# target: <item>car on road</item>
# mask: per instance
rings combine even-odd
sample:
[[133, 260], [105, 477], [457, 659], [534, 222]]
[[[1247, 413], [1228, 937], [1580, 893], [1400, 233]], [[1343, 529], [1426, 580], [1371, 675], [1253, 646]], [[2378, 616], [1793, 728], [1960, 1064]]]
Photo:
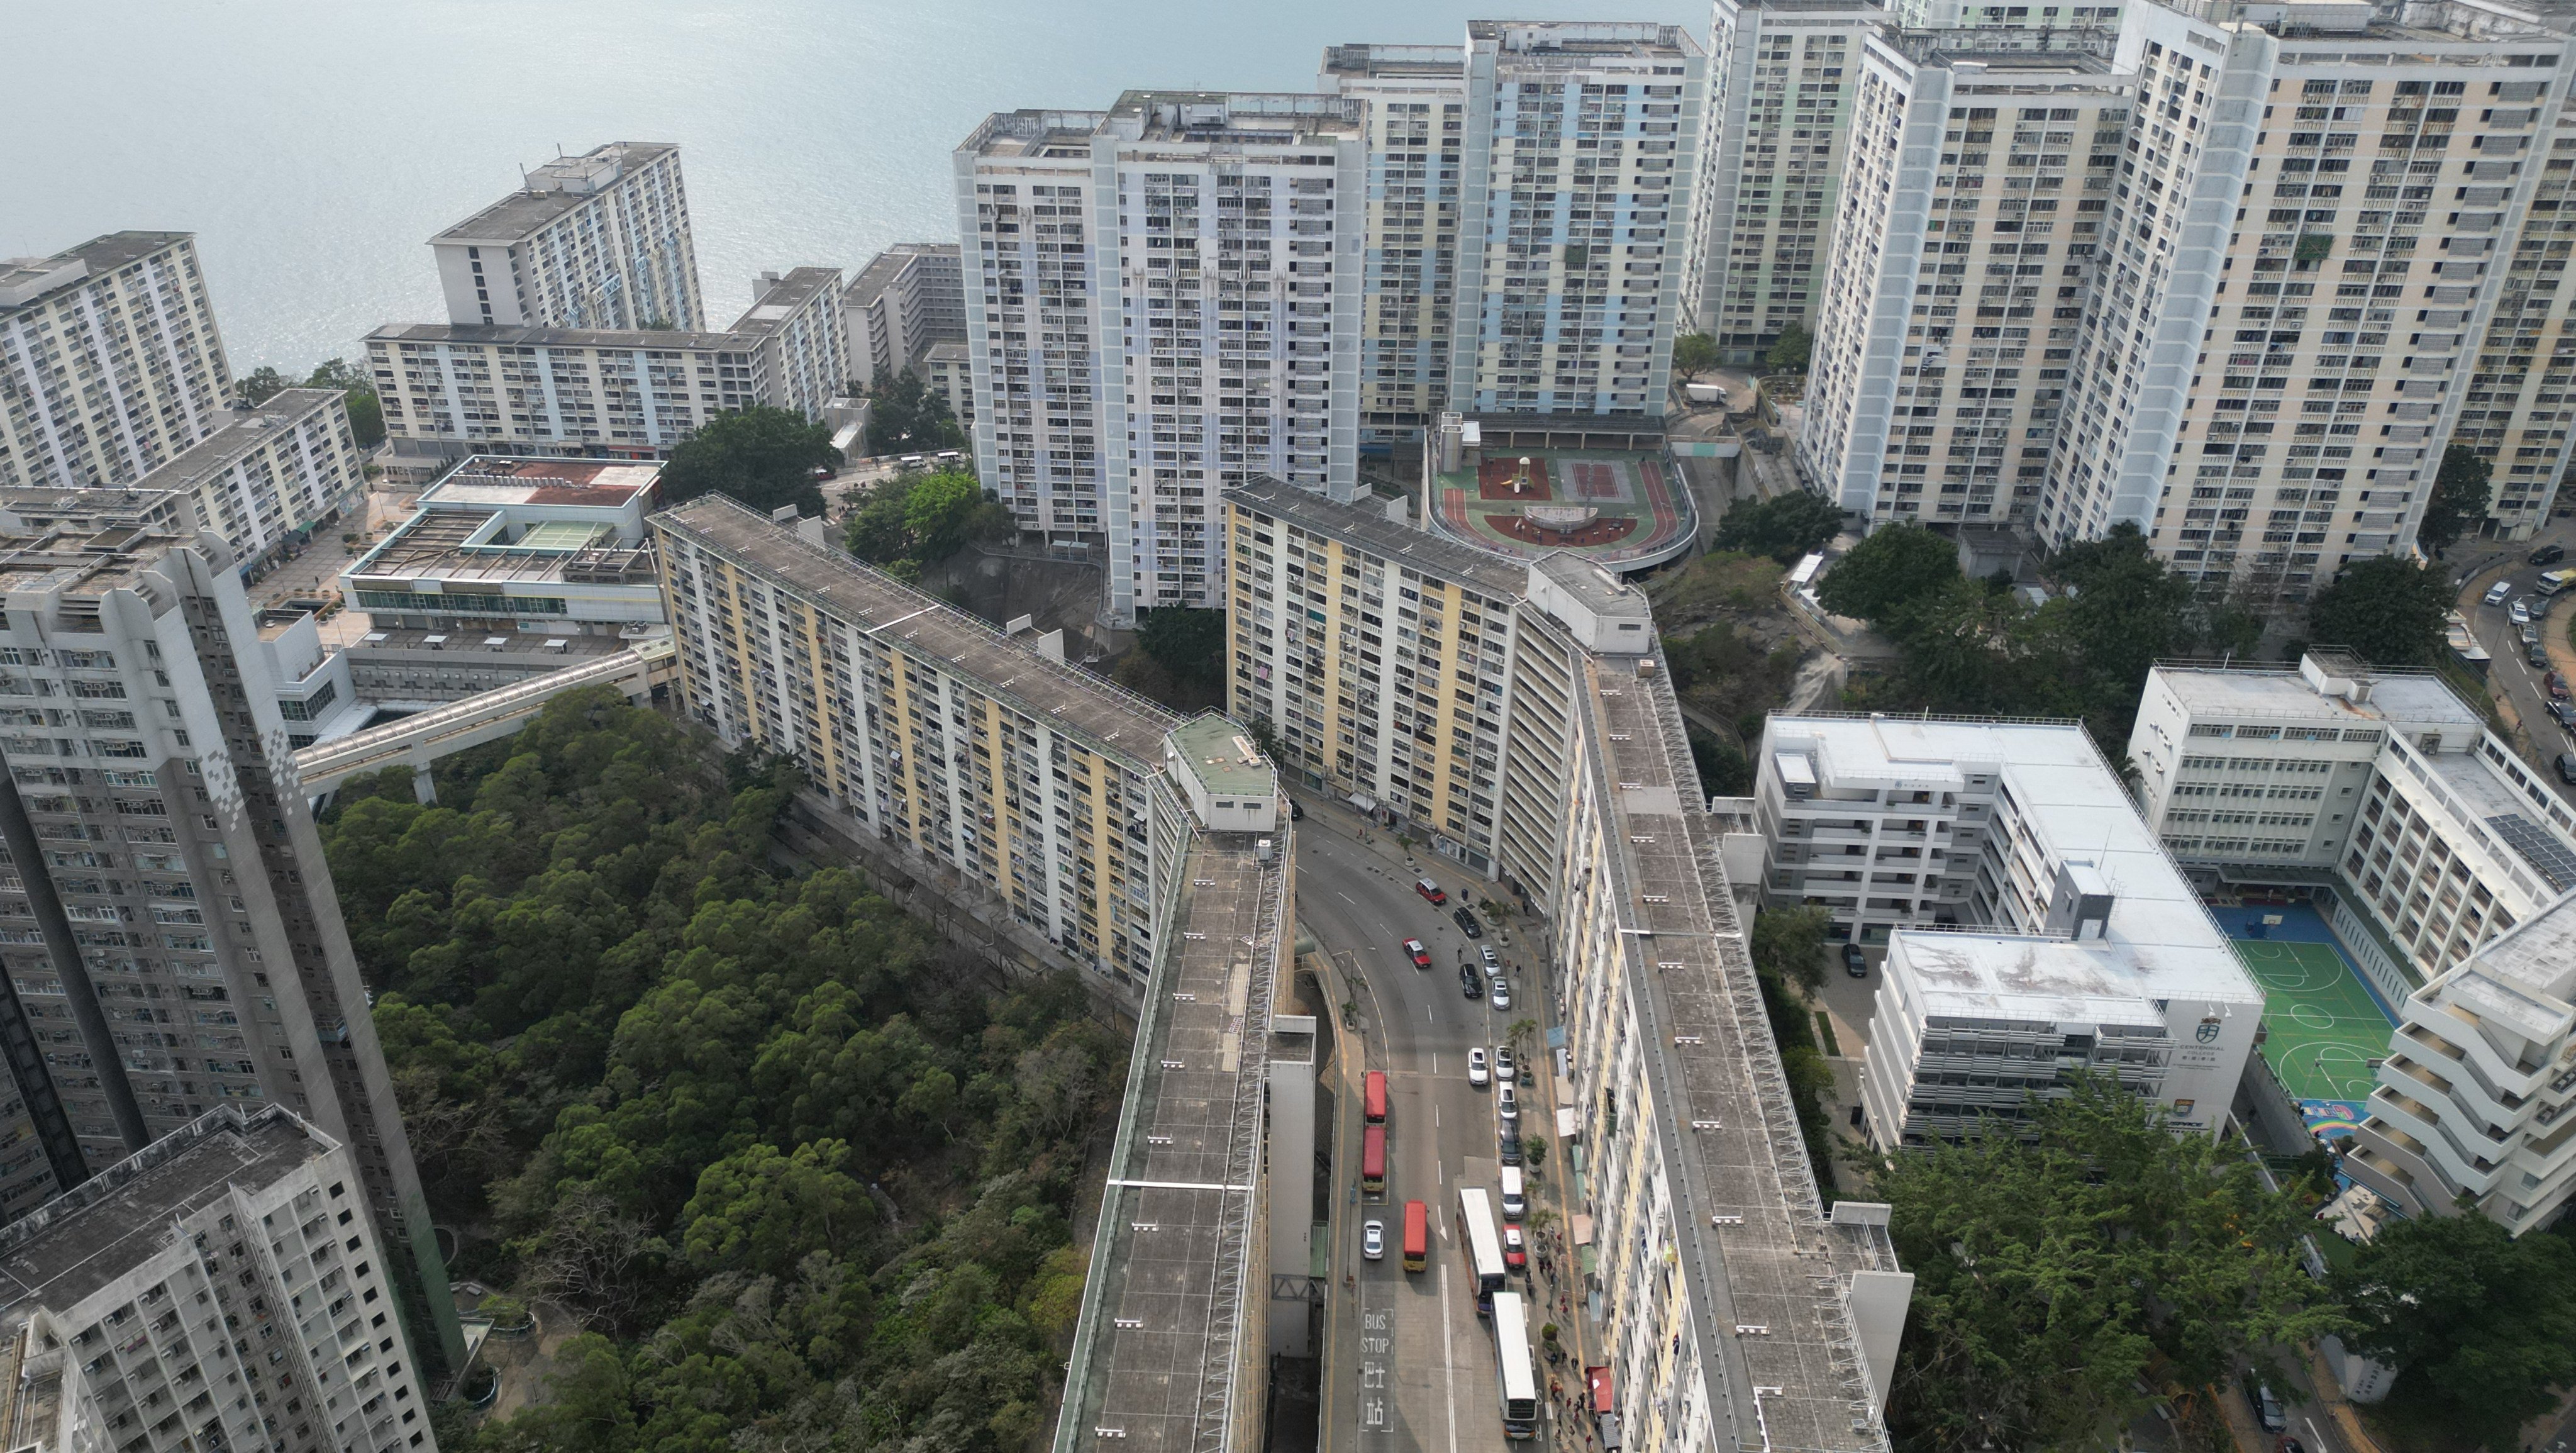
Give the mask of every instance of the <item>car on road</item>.
[[1461, 905], [1452, 912], [1452, 918], [1458, 925], [1463, 934], [1471, 940], [1480, 939], [1483, 935], [1483, 931], [1474, 914], [1468, 907]]
[[2568, 682], [2559, 672], [2552, 670], [2543, 677], [2543, 686], [2549, 696], [2556, 699], [2570, 699], [2571, 693]]
[[1490, 1078], [1486, 1051], [1481, 1047], [1471, 1047], [1468, 1052], [1467, 1076], [1471, 1086], [1483, 1087], [1489, 1084]]
[[1491, 984], [1489, 998], [1492, 1007], [1499, 1010], [1508, 1010], [1511, 1006], [1511, 998], [1508, 986], [1504, 980], [1497, 976]]
[[1527, 1256], [1525, 1240], [1521, 1228], [1514, 1225], [1504, 1225], [1502, 1229], [1503, 1260], [1508, 1270], [1526, 1272]]
[[1499, 974], [1502, 968], [1501, 961], [1495, 949], [1490, 946], [1480, 946], [1479, 952], [1481, 961], [1490, 974]]
[[2536, 623], [2525, 623], [2520, 629], [2519, 638], [2526, 647], [2536, 649], [2540, 647], [2542, 639], [2541, 626]]
[[1841, 957], [1847, 974], [1853, 977], [1866, 978], [1868, 973], [1868, 967], [1864, 951], [1858, 944], [1847, 942], [1841, 946]]
[[2488, 590], [2483, 598], [2483, 602], [2486, 606], [2491, 607], [2505, 604], [2512, 597], [2514, 586], [2510, 579], [2499, 581]]
[[1373, 1261], [1382, 1259], [1384, 1255], [1384, 1224], [1377, 1220], [1367, 1220], [1363, 1227], [1363, 1254], [1366, 1259]]
[[1448, 901], [1445, 891], [1433, 880], [1426, 878], [1419, 878], [1414, 886], [1417, 893], [1429, 902], [1436, 905], [1444, 904]]
[[1301, 821], [1304, 815], [1302, 805], [1292, 799], [1290, 803], [1290, 815], [1292, 821]]
[[2528, 562], [2533, 565], [2542, 566], [2554, 564], [2566, 557], [2566, 547], [2558, 544], [2543, 545], [2529, 553]]
[[1492, 1061], [1497, 1078], [1507, 1082], [1515, 1079], [1515, 1057], [1510, 1047], [1497, 1047], [1493, 1053]]
[[2247, 1398], [2263, 1431], [2277, 1433], [2286, 1431], [2287, 1421], [2283, 1406], [2267, 1384], [2249, 1377], [2245, 1385]]
[[1506, 1120], [1517, 1120], [1520, 1114], [1515, 1087], [1507, 1083], [1495, 1085], [1495, 1091], [1498, 1114]]
[[2528, 625], [2533, 619], [2535, 602], [2530, 596], [2512, 601], [2509, 613], [2510, 620], [2517, 626]]
[[1416, 969], [1427, 970], [1431, 965], [1431, 957], [1423, 941], [1409, 938], [1403, 941], [1404, 949]]
[[2562, 781], [2571, 785], [2576, 785], [2576, 753], [2559, 753], [2556, 759], [2556, 769], [2561, 777]]
[[2547, 711], [2561, 726], [2576, 730], [2576, 704], [2567, 701], [2553, 700], [2547, 703]]
[[1515, 1121], [1502, 1122], [1498, 1134], [1498, 1160], [1503, 1167], [1519, 1167], [1523, 1160], [1522, 1141]]
[[1471, 1000], [1483, 999], [1484, 995], [1484, 984], [1481, 976], [1471, 969], [1461, 968], [1460, 979], [1464, 996]]
[[2526, 641], [2526, 662], [2534, 668], [2546, 669], [2551, 665], [2545, 647], [2536, 640]]

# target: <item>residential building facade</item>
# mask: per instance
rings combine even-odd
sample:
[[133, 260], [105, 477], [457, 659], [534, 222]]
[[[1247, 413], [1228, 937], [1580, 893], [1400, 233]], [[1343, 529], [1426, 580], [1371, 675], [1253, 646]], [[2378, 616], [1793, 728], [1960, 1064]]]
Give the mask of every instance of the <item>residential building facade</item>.
[[130, 484], [206, 438], [228, 420], [232, 378], [190, 234], [158, 232], [112, 233], [44, 258], [0, 259], [0, 488], [69, 488]]
[[225, 538], [239, 567], [250, 568], [363, 505], [366, 492], [364, 462], [356, 444], [342, 394], [334, 389], [287, 389], [252, 409], [228, 411], [220, 427], [204, 440], [132, 483], [136, 490], [182, 494], [194, 502], [197, 528], [211, 529]]
[[1726, 362], [1755, 364], [1792, 325], [1814, 331], [1828, 265], [1833, 261], [1850, 110], [1863, 42], [1890, 18], [1886, 8], [1857, 0], [1716, 0], [1712, 10], [1705, 154], [1692, 220], [1684, 330], [1712, 334]]
[[2460, 1197], [2515, 1234], [2551, 1224], [2576, 1188], [2576, 1143], [2557, 1120], [2571, 1117], [2569, 1099], [2576, 1082], [2576, 899], [2562, 897], [2534, 917], [2502, 933], [2401, 1001], [2398, 1025], [2343, 1166], [2355, 1181], [2392, 1200], [2412, 1216], [2455, 1214]]
[[2147, 819], [2176, 857], [2227, 883], [2331, 886], [2329, 913], [2344, 944], [2389, 1002], [2397, 1004], [2514, 924], [2529, 921], [2576, 885], [2576, 814], [2543, 777], [2489, 731], [2483, 718], [2428, 671], [2372, 667], [2336, 653], [2312, 650], [2295, 668], [2160, 664], [2150, 672], [2127, 754], [2140, 770], [2140, 800]]
[[13, 1449], [68, 1453], [111, 1447], [136, 1453], [227, 1447], [318, 1453], [434, 1453], [428, 1376], [407, 1340], [388, 1275], [403, 1253], [380, 1238], [364, 1204], [364, 1174], [346, 1145], [285, 1107], [222, 1105], [173, 1130], [0, 1230], [1, 1425]]
[[1465, 139], [1465, 51], [1459, 46], [1355, 45], [1327, 47], [1318, 79], [1319, 91], [1366, 100], [1367, 193], [1362, 272], [1360, 383], [1360, 435], [1364, 451], [1390, 450], [1398, 442], [1416, 442], [1447, 399]]
[[[1150, 974], [1195, 819], [1165, 767], [1166, 740], [1190, 725], [1151, 703], [1045, 657], [974, 619], [717, 495], [706, 495], [651, 520], [679, 650], [685, 709], [730, 745], [753, 742], [802, 762], [815, 792], [858, 833], [951, 872], [1079, 966], [1133, 989]], [[1222, 793], [1229, 816], [1252, 810]], [[1275, 784], [1265, 810], [1276, 817]]]
[[840, 300], [848, 381], [865, 390], [908, 367], [918, 368], [925, 352], [935, 343], [966, 340], [964, 281], [958, 243], [910, 243], [888, 248], [861, 269]]
[[717, 414], [757, 405], [793, 409], [818, 420], [839, 387], [844, 363], [835, 270], [803, 267], [768, 285], [749, 311], [727, 332], [602, 331], [520, 326], [409, 325], [380, 328], [367, 338], [368, 365], [382, 402], [396, 470], [426, 480], [468, 455], [490, 451], [571, 457], [657, 459]]
[[2031, 523], [2035, 518], [2132, 105], [2133, 84], [2103, 64], [2111, 35], [2086, 30], [2055, 38], [2017, 30], [1902, 31], [1888, 25], [1857, 37], [1844, 204], [1826, 282], [1797, 453], [1810, 479], [1851, 513], [1925, 523]]
[[14, 866], [0, 893], [0, 963], [7, 967], [6, 1032], [32, 1052], [9, 1059], [10, 1153], [0, 1159], [0, 1218], [13, 1218], [218, 1107], [275, 1103], [309, 1119], [349, 1150], [382, 1238], [407, 1252], [388, 1268], [450, 1365], [462, 1355], [440, 1256], [319, 838], [296, 780], [268, 655], [220, 538], [125, 531], [15, 538], [0, 569], [8, 610], [0, 645], [1, 836]]
[[2274, 604], [2299, 601], [2347, 562], [2408, 547], [2508, 273], [2498, 260], [2543, 173], [2538, 161], [2568, 75], [2565, 24], [2484, 0], [2425, 0], [2393, 6], [2305, 4], [2251, 7], [2232, 25], [2147, 2], [2128, 8], [2114, 67], [2137, 77], [2138, 103], [2108, 212], [2100, 274], [2081, 328], [2037, 531], [2050, 544], [2098, 535], [2120, 522], [2135, 523], [2184, 575]]
[[522, 188], [431, 239], [451, 324], [460, 327], [523, 327], [592, 330], [703, 330], [707, 327], [676, 144], [616, 141], [524, 171]]
[[1682, 28], [1631, 22], [1477, 22], [1467, 28], [1465, 141], [1447, 409], [1464, 413], [1662, 416], [1697, 184], [1707, 57]]
[[1365, 225], [1364, 103], [1344, 97], [1135, 91], [1104, 112], [1016, 112], [991, 116], [956, 151], [961, 236], [979, 244], [966, 273], [978, 475], [1011, 508], [1023, 534], [1100, 548], [1107, 578], [1104, 619], [1123, 626], [1144, 608], [1211, 605], [1222, 598], [1221, 490], [1229, 483], [1264, 474], [1345, 499], [1356, 487], [1361, 279], [1353, 259]]
[[1764, 895], [1771, 904], [1824, 907], [1846, 941], [1887, 943], [1863, 1076], [1868, 1135], [1882, 1150], [1963, 1136], [1987, 1117], [2017, 1118], [2027, 1093], [2061, 1094], [2075, 1069], [2107, 1074], [2166, 1106], [2178, 1131], [2220, 1131], [2261, 1022], [2262, 997], [2194, 889], [2165, 852], [2080, 724], [1774, 714], [1762, 737], [1753, 811], [1766, 844]]
[[2528, 538], [2548, 521], [2569, 462], [2569, 425], [2576, 420], [2576, 335], [2568, 331], [2576, 309], [2576, 291], [2563, 288], [2566, 258], [2576, 247], [2576, 92], [2558, 101], [2543, 161], [2537, 139], [2526, 167], [2540, 172], [2521, 218], [2507, 217], [2494, 265], [2505, 273], [2494, 309], [2483, 334], [2449, 442], [2470, 448], [2492, 464], [2492, 487], [2488, 512], [2497, 534], [2510, 539]]

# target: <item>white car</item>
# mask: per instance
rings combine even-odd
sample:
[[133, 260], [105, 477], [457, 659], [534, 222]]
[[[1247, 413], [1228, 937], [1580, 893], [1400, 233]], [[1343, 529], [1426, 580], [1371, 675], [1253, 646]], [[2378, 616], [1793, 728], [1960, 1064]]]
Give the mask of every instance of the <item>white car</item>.
[[1501, 977], [1497, 976], [1492, 982], [1488, 996], [1488, 1000], [1493, 1008], [1507, 1011], [1511, 1006], [1511, 996], [1507, 985]]
[[1500, 1084], [1495, 1087], [1497, 1099], [1498, 1113], [1505, 1121], [1513, 1121], [1519, 1119], [1516, 1092], [1511, 1084]]
[[1496, 1076], [1504, 1082], [1514, 1081], [1516, 1070], [1515, 1060], [1512, 1050], [1507, 1046], [1501, 1046], [1494, 1049], [1492, 1062]]
[[2533, 600], [2529, 596], [2513, 601], [2509, 613], [2512, 623], [2518, 625], [2528, 624], [2532, 621], [2534, 614]]
[[2513, 583], [2510, 579], [2497, 582], [2484, 596], [2484, 604], [2490, 607], [2504, 604], [2512, 597]]
[[1472, 1087], [1485, 1087], [1490, 1081], [1486, 1051], [1480, 1047], [1473, 1047], [1468, 1052], [1467, 1076]]
[[1374, 1261], [1382, 1259], [1384, 1252], [1384, 1232], [1383, 1223], [1377, 1220], [1367, 1220], [1363, 1228], [1363, 1254], [1366, 1259]]
[[1490, 946], [1480, 946], [1479, 950], [1482, 961], [1489, 973], [1499, 974], [1501, 970], [1501, 962], [1494, 948]]

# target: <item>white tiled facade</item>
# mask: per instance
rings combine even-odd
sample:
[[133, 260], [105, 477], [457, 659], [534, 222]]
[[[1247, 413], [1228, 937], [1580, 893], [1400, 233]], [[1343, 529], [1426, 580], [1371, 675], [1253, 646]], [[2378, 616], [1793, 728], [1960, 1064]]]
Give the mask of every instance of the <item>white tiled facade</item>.
[[962, 342], [965, 337], [964, 297], [959, 245], [915, 243], [888, 248], [862, 268], [841, 299], [848, 379], [865, 389], [908, 367], [918, 367], [928, 349], [941, 342]]
[[1468, 413], [1662, 416], [1667, 406], [1670, 343], [1676, 331], [1697, 181], [1707, 57], [1680, 27], [1619, 23], [1471, 22], [1468, 33], [1465, 168], [1447, 408]]
[[1465, 51], [1451, 46], [1345, 45], [1326, 50], [1317, 89], [1366, 101], [1367, 179], [1360, 371], [1360, 436], [1366, 445], [1418, 440], [1446, 399], [1455, 292], [1466, 104]]
[[1824, 295], [1798, 453], [1810, 477], [1849, 512], [1928, 523], [2028, 523], [2035, 515], [2128, 122], [2133, 88], [2094, 54], [2109, 48], [2088, 31], [2042, 50], [2022, 31], [1899, 32], [1888, 27], [1860, 41], [1844, 208]]
[[529, 168], [520, 190], [431, 239], [450, 320], [453, 325], [604, 329], [702, 330], [706, 327], [677, 145], [619, 142]]
[[2471, 448], [2490, 461], [2493, 473], [2489, 513], [2504, 538], [2525, 539], [2548, 521], [2569, 459], [2571, 424], [2576, 422], [2576, 336], [2567, 331], [2576, 314], [2576, 289], [2565, 287], [2567, 259], [2576, 246], [2576, 93], [2559, 102], [2543, 159], [2536, 140], [2527, 166], [2541, 173], [2518, 224], [2509, 217], [2494, 265], [2506, 273], [2477, 355], [2449, 442]]
[[0, 259], [0, 487], [89, 487], [130, 484], [207, 437], [228, 420], [232, 380], [190, 233], [123, 232], [100, 237], [46, 258]]
[[956, 152], [961, 237], [975, 239], [976, 256], [965, 265], [979, 477], [1012, 509], [1023, 533], [1098, 545], [1106, 554], [1105, 620], [1122, 625], [1155, 606], [1212, 606], [1222, 600], [1222, 488], [1262, 474], [1345, 499], [1356, 488], [1362, 243], [1367, 202], [1364, 103], [1342, 96], [1129, 92], [1108, 112], [1013, 112], [990, 117]]

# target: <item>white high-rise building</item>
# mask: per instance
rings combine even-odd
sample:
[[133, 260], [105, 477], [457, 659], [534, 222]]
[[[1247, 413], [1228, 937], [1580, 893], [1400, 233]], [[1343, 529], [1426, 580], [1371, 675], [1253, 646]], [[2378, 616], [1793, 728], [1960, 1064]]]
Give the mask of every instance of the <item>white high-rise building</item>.
[[918, 368], [933, 344], [964, 341], [966, 332], [961, 254], [959, 245], [913, 243], [890, 247], [864, 266], [842, 295], [848, 379], [865, 389], [907, 368]]
[[367, 1216], [359, 1164], [344, 1143], [278, 1105], [245, 1110], [227, 1104], [179, 1127], [0, 1231], [0, 1427], [18, 1453], [180, 1453], [184, 1450], [269, 1448], [288, 1453], [435, 1453], [427, 1380], [403, 1329], [387, 1246]]
[[556, 158], [525, 173], [522, 188], [431, 239], [451, 323], [459, 326], [512, 326], [583, 329], [705, 330], [706, 326], [677, 145], [615, 141], [578, 156]]
[[1458, 46], [1356, 45], [1328, 47], [1319, 76], [1319, 90], [1365, 100], [1368, 179], [1360, 370], [1362, 442], [1373, 446], [1419, 440], [1447, 397], [1462, 179], [1466, 94], [1464, 50]]
[[1716, 0], [1712, 14], [1704, 153], [1686, 263], [1686, 330], [1710, 333], [1731, 363], [1755, 363], [1791, 324], [1813, 330], [1834, 245], [1847, 125], [1862, 44], [1890, 17], [1886, 8], [1857, 0]]
[[124, 232], [109, 234], [45, 258], [0, 259], [0, 487], [56, 488], [130, 484], [201, 441], [230, 420], [231, 376], [190, 233]]
[[2500, 244], [2494, 266], [2505, 273], [2448, 440], [2488, 458], [2493, 470], [2489, 513], [2504, 538], [2526, 539], [2548, 521], [2570, 458], [2570, 435], [2576, 432], [2576, 335], [2568, 331], [2576, 316], [2576, 289], [2564, 288], [2558, 271], [2576, 238], [2576, 166], [2560, 167], [2576, 153], [2576, 92], [2558, 101], [2547, 135], [2548, 162], [2539, 162], [2540, 140], [2530, 148], [2540, 175], [2518, 224], [2508, 227], [2510, 257]]
[[1707, 57], [1681, 27], [1639, 23], [1477, 22], [1468, 25], [1465, 143], [1447, 408], [1478, 414], [1662, 416], [1668, 404], [1670, 343], [1676, 330], [1699, 168]]
[[1264, 474], [1345, 499], [1356, 489], [1366, 139], [1363, 101], [1334, 96], [1133, 91], [1106, 112], [1013, 112], [991, 116], [955, 152], [961, 236], [978, 244], [964, 268], [973, 369], [978, 472], [1030, 535], [1099, 545], [1106, 553], [1106, 620], [1125, 624], [1141, 609], [1222, 603], [1222, 488]]
[[2186, 575], [2284, 603], [2300, 600], [2347, 562], [2408, 548], [2508, 271], [2499, 264], [2545, 172], [2539, 155], [2570, 71], [2565, 21], [2491, 0], [2392, 0], [2387, 5], [2299, 3], [2240, 7], [2227, 22], [2148, 2], [2128, 8], [2114, 65], [2137, 79], [2137, 105], [2107, 214], [2100, 274], [2079, 337], [2037, 526], [2043, 541], [2065, 543], [2132, 522]]
[[1843, 210], [1825, 286], [1798, 454], [1810, 480], [1852, 513], [1926, 523], [2027, 523], [2035, 517], [2107, 209], [2124, 150], [2135, 82], [2105, 65], [2111, 35], [2089, 30], [2053, 37], [2017, 30], [1903, 31], [1885, 25], [1858, 38]]

